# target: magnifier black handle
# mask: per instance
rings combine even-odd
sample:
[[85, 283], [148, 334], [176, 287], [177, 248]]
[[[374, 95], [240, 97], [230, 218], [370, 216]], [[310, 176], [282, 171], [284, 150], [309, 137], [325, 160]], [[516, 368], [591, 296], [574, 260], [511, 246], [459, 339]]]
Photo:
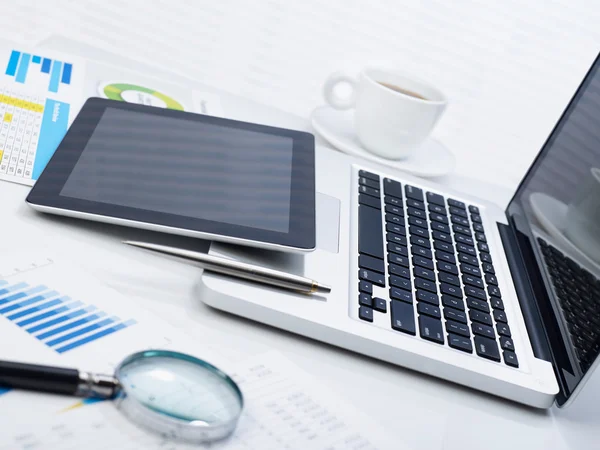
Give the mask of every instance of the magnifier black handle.
[[81, 382], [79, 370], [71, 369], [14, 362], [0, 360], [0, 386], [4, 387], [29, 390], [41, 391], [58, 394], [75, 395]]

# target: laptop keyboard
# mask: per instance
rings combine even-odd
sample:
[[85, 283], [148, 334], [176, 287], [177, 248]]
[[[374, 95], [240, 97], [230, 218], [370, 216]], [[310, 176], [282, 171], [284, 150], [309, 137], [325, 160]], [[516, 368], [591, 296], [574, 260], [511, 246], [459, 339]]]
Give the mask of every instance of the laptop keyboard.
[[[375, 314], [389, 314], [391, 329], [464, 352], [474, 353], [483, 358], [515, 367], [519, 365], [487, 242], [478, 207], [387, 178], [382, 179], [377, 174], [361, 170], [359, 174], [358, 238], [359, 294], [359, 319], [372, 323]], [[373, 285], [389, 289], [387, 298], [373, 297]]]
[[562, 309], [582, 370], [587, 371], [600, 352], [600, 280], [542, 239], [537, 238], [556, 293]]

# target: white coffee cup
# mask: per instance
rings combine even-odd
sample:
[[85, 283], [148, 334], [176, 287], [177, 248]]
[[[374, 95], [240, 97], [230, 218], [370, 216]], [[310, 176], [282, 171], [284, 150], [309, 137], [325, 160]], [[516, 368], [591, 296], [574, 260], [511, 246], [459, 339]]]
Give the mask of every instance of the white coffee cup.
[[[336, 109], [342, 110], [354, 108], [355, 130], [362, 145], [369, 151], [384, 158], [393, 159], [406, 158], [422, 144], [428, 137], [447, 106], [447, 99], [439, 89], [415, 77], [399, 72], [381, 68], [365, 68], [357, 78], [344, 72], [333, 73], [326, 81], [324, 87], [324, 96], [329, 105]], [[350, 95], [340, 96], [335, 90], [339, 85], [345, 83], [351, 86]], [[383, 83], [393, 87], [386, 87]]]
[[575, 193], [573, 199], [569, 204], [567, 212], [567, 221], [565, 233], [569, 240], [590, 257], [600, 263], [600, 169], [593, 167], [587, 176], [583, 179]]

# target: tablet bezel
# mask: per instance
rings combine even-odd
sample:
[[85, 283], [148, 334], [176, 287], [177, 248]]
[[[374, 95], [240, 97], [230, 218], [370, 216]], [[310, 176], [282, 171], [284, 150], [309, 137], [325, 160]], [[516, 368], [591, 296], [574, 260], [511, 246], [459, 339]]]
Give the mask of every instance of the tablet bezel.
[[[279, 250], [304, 251], [314, 250], [316, 245], [315, 201], [315, 169], [314, 136], [309, 133], [209, 116], [91, 97], [86, 102], [31, 191], [26, 200], [29, 205], [41, 211], [98, 221], [185, 235]], [[290, 203], [290, 225], [287, 233], [214, 221], [62, 196], [60, 193], [107, 107], [210, 124], [286, 137], [293, 139]]]

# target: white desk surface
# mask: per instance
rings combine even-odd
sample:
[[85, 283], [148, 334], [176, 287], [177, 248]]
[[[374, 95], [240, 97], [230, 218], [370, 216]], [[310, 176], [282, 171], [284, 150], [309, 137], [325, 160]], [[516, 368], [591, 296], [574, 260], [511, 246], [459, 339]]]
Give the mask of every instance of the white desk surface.
[[[23, 203], [29, 188], [8, 183], [0, 183], [0, 237], [14, 242], [46, 241], [91, 271], [101, 280], [131, 297], [131, 301], [157, 312], [174, 325], [194, 333], [197, 328], [210, 330], [212, 342], [249, 353], [275, 348], [381, 423], [398, 440], [395, 448], [430, 449], [563, 449], [596, 448], [600, 439], [600, 409], [597, 404], [600, 393], [600, 373], [596, 374], [575, 404], [568, 410], [537, 411], [416, 373], [219, 312], [204, 306], [194, 293], [200, 274], [195, 268], [138, 252], [119, 243], [123, 239], [147, 240], [205, 250], [206, 243], [189, 239], [36, 214]], [[79, 23], [70, 22], [73, 36], [88, 36], [87, 43], [98, 45], [103, 38], [102, 26], [109, 33], [117, 32], [119, 27], [92, 21], [79, 2], [61, 1], [45, 2], [25, 1], [14, 3], [14, 20], [4, 12], [0, 23], [22, 40], [32, 42], [50, 32], [58, 32], [64, 17], [78, 17]], [[458, 189], [472, 189], [502, 205], [507, 203], [521, 174], [517, 173], [505, 185], [485, 183], [486, 171], [474, 172], [480, 179], [470, 179], [460, 175], [451, 175], [439, 181]], [[228, 113], [252, 120], [303, 129], [308, 128], [307, 119], [264, 108], [250, 109], [246, 100], [239, 100], [239, 111], [235, 111], [235, 96], [227, 98]], [[103, 47], [123, 52], [117, 39], [108, 39]], [[46, 8], [43, 13], [32, 18], [28, 16], [31, 5]], [[127, 25], [134, 28], [140, 17], [151, 13], [140, 9], [140, 16], [132, 15]], [[463, 149], [457, 152], [459, 163], [465, 163], [471, 154]], [[50, 5], [63, 8], [72, 15], [49, 13]], [[107, 6], [106, 14], [118, 15], [118, 11]], [[517, 165], [526, 167], [530, 154]], [[55, 20], [55, 30], [47, 24]], [[232, 88], [225, 83], [220, 89]], [[140, 34], [140, 40], [149, 36]]]

